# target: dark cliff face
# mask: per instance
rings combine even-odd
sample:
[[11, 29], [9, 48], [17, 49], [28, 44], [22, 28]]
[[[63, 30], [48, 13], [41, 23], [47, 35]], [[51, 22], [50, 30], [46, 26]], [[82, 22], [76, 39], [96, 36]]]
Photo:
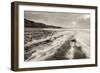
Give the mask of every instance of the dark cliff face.
[[33, 21], [27, 20], [28, 19], [24, 19], [24, 23], [25, 27], [38, 28], [63, 28], [61, 27], [50, 25], [46, 25], [46, 24]]

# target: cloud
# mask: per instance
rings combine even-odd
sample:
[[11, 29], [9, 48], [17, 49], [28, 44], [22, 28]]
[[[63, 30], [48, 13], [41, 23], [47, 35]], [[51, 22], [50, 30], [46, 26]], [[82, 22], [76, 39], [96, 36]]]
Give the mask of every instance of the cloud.
[[25, 11], [24, 13], [24, 17], [30, 20], [44, 23], [48, 25], [54, 25], [66, 28], [89, 28], [90, 26], [90, 14], [84, 14], [80, 13], [82, 14], [78, 13], [66, 13], [52, 12], [37, 12], [29, 11]]

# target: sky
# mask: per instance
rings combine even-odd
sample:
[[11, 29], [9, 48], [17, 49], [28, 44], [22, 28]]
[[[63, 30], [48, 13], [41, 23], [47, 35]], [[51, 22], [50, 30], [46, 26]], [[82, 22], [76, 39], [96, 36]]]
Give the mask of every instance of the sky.
[[80, 13], [71, 13], [57, 12], [43, 12], [29, 11], [24, 11], [24, 18], [28, 19], [29, 20], [37, 22], [44, 23], [47, 25], [51, 25], [58, 26], [65, 28], [78, 28], [89, 29], [90, 27], [90, 14]]

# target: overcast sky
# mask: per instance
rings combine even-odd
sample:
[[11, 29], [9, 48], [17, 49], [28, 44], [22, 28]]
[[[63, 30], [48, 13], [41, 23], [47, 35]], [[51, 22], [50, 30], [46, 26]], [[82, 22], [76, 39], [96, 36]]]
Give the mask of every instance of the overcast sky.
[[24, 18], [26, 18], [26, 19], [38, 22], [44, 23], [48, 25], [53, 25], [62, 27], [67, 28], [83, 28], [87, 29], [90, 28], [90, 14], [84, 14], [76, 13], [78, 14], [74, 13], [61, 13], [57, 12], [59, 13], [55, 12], [37, 12], [29, 11], [25, 11], [24, 14]]

